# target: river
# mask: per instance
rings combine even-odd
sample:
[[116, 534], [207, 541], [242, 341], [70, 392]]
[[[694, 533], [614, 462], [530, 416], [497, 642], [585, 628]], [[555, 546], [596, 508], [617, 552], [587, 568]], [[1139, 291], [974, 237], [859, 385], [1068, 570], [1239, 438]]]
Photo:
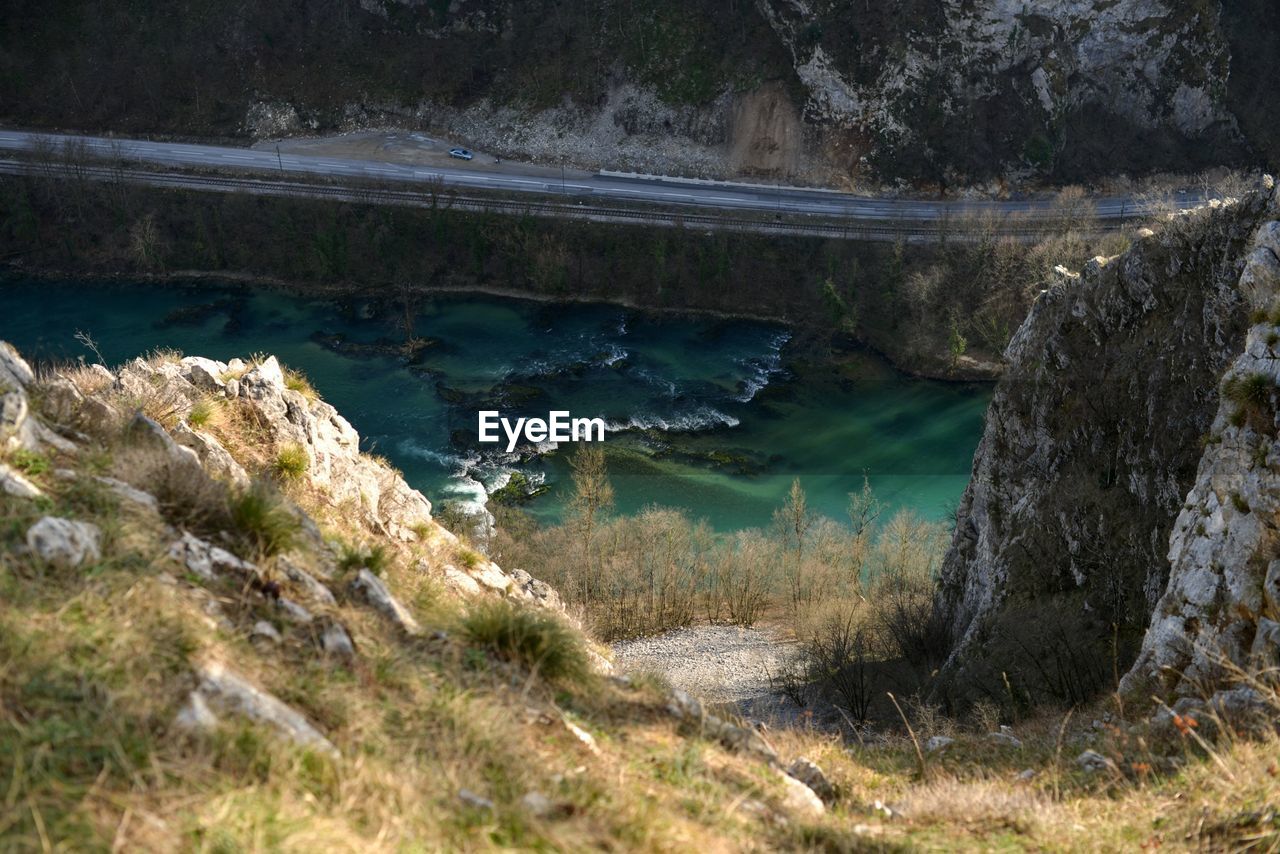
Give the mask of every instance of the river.
[[[620, 512], [632, 512], [651, 503], [684, 508], [723, 531], [766, 524], [794, 478], [799, 476], [813, 508], [838, 520], [865, 475], [883, 503], [941, 520], [952, 513], [967, 481], [990, 388], [908, 378], [871, 356], [834, 364], [799, 360], [787, 329], [779, 324], [634, 310], [599, 304], [548, 303], [482, 296], [439, 296], [419, 299], [408, 312], [364, 298], [314, 298], [220, 283], [90, 282], [35, 280], [11, 276], [0, 280], [0, 335], [34, 360], [70, 361], [91, 356], [74, 334], [85, 331], [113, 364], [161, 347], [221, 359], [267, 352], [306, 374], [319, 393], [355, 425], [369, 449], [387, 457], [432, 500], [480, 504], [515, 472], [548, 488], [525, 507], [548, 522], [558, 518], [569, 490], [567, 448], [523, 446], [515, 454], [476, 441], [476, 410], [495, 409], [514, 417], [567, 409], [575, 417], [602, 417], [610, 426], [604, 446]], [[423, 343], [411, 357], [399, 351], [408, 327]]]

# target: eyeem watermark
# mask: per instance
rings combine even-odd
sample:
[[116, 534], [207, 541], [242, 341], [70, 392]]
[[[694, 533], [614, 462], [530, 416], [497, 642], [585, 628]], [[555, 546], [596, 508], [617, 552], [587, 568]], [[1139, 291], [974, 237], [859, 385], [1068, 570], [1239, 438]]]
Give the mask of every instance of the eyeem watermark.
[[535, 418], [517, 418], [514, 423], [493, 410], [478, 411], [478, 436], [481, 443], [500, 443], [499, 428], [507, 439], [507, 452], [513, 452], [522, 438], [533, 444], [547, 441], [558, 442], [601, 441], [605, 438], [606, 426], [603, 418], [571, 418], [569, 411], [550, 411], [547, 419]]

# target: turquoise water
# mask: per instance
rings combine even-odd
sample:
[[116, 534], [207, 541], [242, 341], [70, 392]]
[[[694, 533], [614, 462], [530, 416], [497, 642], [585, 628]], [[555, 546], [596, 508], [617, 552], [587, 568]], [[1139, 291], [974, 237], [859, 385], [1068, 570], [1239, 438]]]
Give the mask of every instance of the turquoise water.
[[443, 296], [422, 300], [410, 314], [413, 334], [429, 342], [410, 358], [396, 351], [405, 338], [405, 311], [367, 299], [317, 299], [218, 284], [164, 285], [10, 280], [0, 281], [0, 334], [33, 359], [72, 360], [89, 354], [74, 338], [77, 329], [89, 333], [112, 364], [160, 347], [221, 359], [270, 352], [305, 375], [361, 432], [366, 448], [385, 455], [433, 501], [481, 502], [516, 470], [551, 488], [526, 506], [538, 517], [557, 519], [569, 486], [566, 448], [521, 446], [512, 454], [476, 441], [476, 411], [495, 408], [508, 417], [545, 416], [549, 410], [568, 410], [576, 417], [603, 417], [610, 426], [605, 448], [620, 512], [631, 512], [651, 503], [686, 508], [722, 531], [766, 524], [794, 478], [799, 475], [814, 508], [838, 520], [865, 473], [881, 501], [939, 519], [951, 514], [967, 480], [989, 394], [988, 388], [910, 379], [869, 358], [837, 368], [807, 365], [795, 359], [785, 327], [767, 323], [642, 312], [601, 305], [542, 303], [477, 296]]

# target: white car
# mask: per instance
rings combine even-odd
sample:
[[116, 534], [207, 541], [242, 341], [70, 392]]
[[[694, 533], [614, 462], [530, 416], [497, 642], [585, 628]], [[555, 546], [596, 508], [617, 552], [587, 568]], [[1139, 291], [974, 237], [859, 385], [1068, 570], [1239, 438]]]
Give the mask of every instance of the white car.
[[455, 158], [469, 161], [473, 159], [473, 153], [467, 149], [463, 148], [454, 148], [449, 150], [448, 155]]

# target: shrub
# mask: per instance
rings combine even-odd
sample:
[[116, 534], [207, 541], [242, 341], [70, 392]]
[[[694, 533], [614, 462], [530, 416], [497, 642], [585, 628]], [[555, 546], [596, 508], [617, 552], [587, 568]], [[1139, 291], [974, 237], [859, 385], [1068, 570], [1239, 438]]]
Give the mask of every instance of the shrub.
[[823, 690], [830, 701], [847, 711], [855, 721], [867, 721], [872, 699], [877, 690], [872, 678], [872, 663], [880, 657], [875, 647], [874, 634], [861, 611], [865, 608], [858, 603], [838, 614], [830, 614], [806, 646], [809, 663], [809, 679]]
[[299, 478], [306, 472], [309, 462], [306, 450], [300, 443], [288, 443], [280, 448], [273, 463], [273, 472], [280, 478], [284, 480], [295, 480]]
[[495, 600], [474, 605], [462, 619], [462, 630], [470, 642], [484, 648], [500, 658], [515, 663], [552, 681], [582, 682], [590, 673], [586, 652], [579, 636], [565, 624], [548, 613], [524, 607], [502, 600]]
[[464, 548], [459, 551], [457, 556], [460, 563], [468, 569], [472, 569], [479, 565], [482, 559], [478, 553], [473, 550]]
[[286, 551], [294, 546], [301, 528], [301, 522], [271, 487], [261, 482], [255, 482], [250, 488], [232, 497], [229, 504], [231, 521], [237, 534], [246, 545], [265, 558]]

